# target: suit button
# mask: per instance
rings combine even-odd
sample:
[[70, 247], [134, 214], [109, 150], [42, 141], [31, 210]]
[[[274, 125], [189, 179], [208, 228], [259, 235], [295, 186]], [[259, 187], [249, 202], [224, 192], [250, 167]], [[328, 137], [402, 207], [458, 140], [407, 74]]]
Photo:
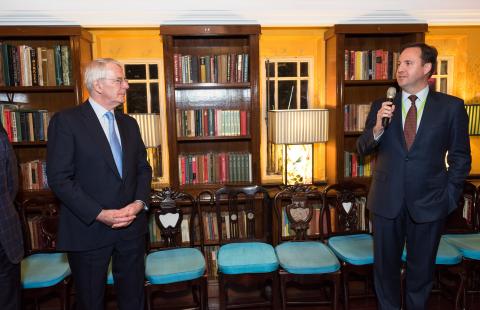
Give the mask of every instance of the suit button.
[[405, 157], [405, 161], [408, 162], [409, 160], [409, 158], [407, 157]]

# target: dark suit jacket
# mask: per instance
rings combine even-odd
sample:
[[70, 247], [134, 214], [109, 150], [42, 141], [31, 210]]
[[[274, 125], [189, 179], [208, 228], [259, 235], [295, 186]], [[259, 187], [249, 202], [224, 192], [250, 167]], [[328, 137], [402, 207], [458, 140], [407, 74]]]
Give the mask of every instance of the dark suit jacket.
[[119, 209], [136, 200], [149, 201], [151, 178], [151, 169], [146, 159], [146, 151], [136, 121], [127, 115], [115, 111], [115, 116], [121, 137], [123, 154], [123, 179], [118, 173], [107, 138], [93, 109], [88, 101], [81, 105], [55, 114], [49, 123], [47, 157], [47, 176], [49, 185], [61, 202], [57, 249], [64, 251], [78, 251], [96, 249], [116, 242], [119, 238], [128, 239], [135, 238], [147, 232], [147, 222], [145, 212], [141, 211], [131, 225], [122, 229], [113, 229], [95, 219], [102, 209]]
[[14, 152], [10, 143], [9, 143], [7, 135], [2, 125], [0, 125], [0, 243], [4, 250], [9, 260], [13, 263], [19, 263], [23, 257], [24, 251], [21, 226], [18, 214], [14, 206], [14, 201], [18, 188], [18, 176], [17, 163]]
[[[373, 137], [373, 130], [376, 120], [376, 116], [383, 100], [374, 102], [369, 113], [364, 131], [357, 141], [357, 146], [360, 156], [375, 153], [377, 156], [367, 203], [367, 207], [376, 214], [388, 218], [395, 218], [405, 203], [414, 221], [419, 222], [429, 222], [438, 220], [445, 217], [457, 207], [457, 202], [461, 194], [464, 181], [470, 170], [471, 164], [470, 147], [468, 133], [468, 117], [461, 99], [430, 90], [426, 102], [418, 130], [412, 148], [407, 152], [404, 137], [401, 110], [401, 93], [397, 94], [394, 101], [396, 108], [390, 124], [377, 143]], [[445, 168], [445, 155], [448, 151], [449, 169]]]

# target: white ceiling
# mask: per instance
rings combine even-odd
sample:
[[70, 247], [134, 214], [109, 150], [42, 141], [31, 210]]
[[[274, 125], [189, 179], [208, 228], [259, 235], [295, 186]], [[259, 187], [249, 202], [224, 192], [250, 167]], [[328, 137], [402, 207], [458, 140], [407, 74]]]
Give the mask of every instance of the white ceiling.
[[77, 1], [67, 0], [0, 0], [0, 25], [81, 25], [87, 27], [115, 27], [122, 26], [155, 27], [161, 24], [257, 24], [264, 26], [330, 26], [334, 24], [345, 23], [425, 23], [432, 25], [480, 25], [480, 0], [383, 0], [379, 1], [369, 0], [243, 0], [236, 1], [206, 0], [95, 0], [81, 0]]

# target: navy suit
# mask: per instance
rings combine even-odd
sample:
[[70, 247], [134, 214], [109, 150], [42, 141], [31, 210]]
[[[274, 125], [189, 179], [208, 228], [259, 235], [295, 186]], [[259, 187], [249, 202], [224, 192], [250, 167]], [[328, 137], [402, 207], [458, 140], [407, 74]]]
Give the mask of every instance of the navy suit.
[[[384, 268], [399, 268], [401, 252], [406, 240], [407, 246], [408, 258], [428, 256], [429, 262], [423, 271], [415, 271], [416, 262], [410, 262], [407, 273], [407, 309], [421, 308], [420, 304], [427, 300], [431, 289], [430, 277], [433, 270], [436, 252], [445, 217], [457, 207], [457, 202], [461, 195], [464, 181], [470, 170], [471, 160], [468, 132], [468, 117], [461, 99], [430, 90], [428, 94], [416, 136], [409, 151], [406, 147], [402, 123], [402, 115], [401, 92], [393, 99], [396, 107], [390, 124], [378, 141], [374, 140], [373, 133], [378, 111], [381, 107], [383, 100], [373, 102], [364, 131], [357, 141], [359, 155], [376, 154], [376, 160], [368, 199], [367, 206], [375, 215], [374, 223], [375, 247], [375, 256], [376, 264], [385, 264]], [[387, 275], [375, 277], [377, 286], [385, 285], [398, 292], [399, 285], [399, 270], [394, 270], [398, 277], [391, 278]], [[448, 151], [449, 169], [445, 168], [445, 156]], [[381, 305], [383, 296], [378, 296], [381, 310], [390, 306]], [[409, 285], [411, 290], [417, 285], [417, 292], [409, 294]], [[378, 248], [380, 242], [384, 248]]]
[[8, 310], [20, 309], [20, 262], [24, 254], [23, 241], [20, 220], [14, 205], [14, 201], [18, 188], [18, 178], [17, 163], [14, 152], [2, 125], [0, 125], [0, 308]]
[[[127, 228], [115, 229], [95, 220], [102, 209], [119, 209], [136, 200], [149, 201], [151, 177], [151, 169], [146, 159], [146, 152], [136, 121], [126, 114], [114, 112], [122, 142], [123, 164], [122, 179], [115, 164], [108, 140], [94, 111], [88, 101], [82, 105], [55, 114], [50, 121], [48, 137], [47, 172], [49, 185], [61, 202], [57, 249], [69, 252], [69, 261], [71, 265], [76, 263], [71, 259], [78, 252], [96, 250], [100, 251], [127, 241], [144, 239], [147, 231], [147, 221], [145, 212], [140, 212], [132, 223]], [[94, 259], [99, 261], [102, 278], [94, 289], [102, 292], [98, 298], [103, 298], [103, 288], [106, 276], [106, 265], [112, 252], [107, 250]], [[119, 298], [130, 293], [127, 286], [127, 292], [118, 292]], [[72, 265], [73, 277], [82, 276], [75, 272], [75, 266]], [[91, 273], [91, 270], [84, 270], [84, 273]], [[138, 251], [144, 251], [140, 245]], [[140, 266], [138, 272], [143, 274]]]

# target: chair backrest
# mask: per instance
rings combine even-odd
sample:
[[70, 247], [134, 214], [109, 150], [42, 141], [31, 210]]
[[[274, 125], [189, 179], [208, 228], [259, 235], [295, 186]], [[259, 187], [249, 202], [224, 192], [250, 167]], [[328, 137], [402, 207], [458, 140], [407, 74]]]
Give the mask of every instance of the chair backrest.
[[196, 232], [196, 228], [199, 227], [198, 210], [196, 200], [189, 194], [175, 191], [170, 188], [165, 188], [160, 191], [153, 191], [150, 209], [150, 220], [149, 249], [153, 250], [183, 247], [203, 246], [200, 240], [200, 235]]
[[59, 201], [54, 196], [46, 195], [36, 197], [28, 198], [21, 202], [19, 209], [24, 235], [25, 250], [27, 255], [45, 252], [56, 252], [56, 241], [58, 226], [58, 221]]
[[453, 212], [448, 215], [447, 220], [445, 227], [445, 233], [469, 233], [478, 232], [478, 216], [479, 212], [478, 207], [479, 202], [478, 191], [476, 187], [470, 182], [466, 181], [464, 185], [463, 192], [459, 200], [457, 208]]
[[215, 192], [216, 216], [218, 235], [220, 245], [234, 241], [256, 241], [271, 242], [271, 235], [270, 226], [271, 212], [270, 199], [267, 191], [262, 186], [247, 186], [243, 187], [231, 186], [225, 186]]
[[370, 227], [369, 214], [366, 205], [368, 190], [367, 186], [363, 184], [352, 182], [344, 182], [327, 186], [324, 190], [323, 194], [324, 200], [324, 205], [321, 224], [327, 226], [325, 230], [329, 236], [336, 235], [349, 234], [366, 233], [370, 232]]
[[316, 239], [320, 238], [320, 216], [323, 203], [323, 194], [315, 187], [303, 185], [286, 186], [283, 190], [276, 194], [274, 201], [274, 221], [273, 225], [274, 235], [274, 246], [284, 240], [299, 240]]

